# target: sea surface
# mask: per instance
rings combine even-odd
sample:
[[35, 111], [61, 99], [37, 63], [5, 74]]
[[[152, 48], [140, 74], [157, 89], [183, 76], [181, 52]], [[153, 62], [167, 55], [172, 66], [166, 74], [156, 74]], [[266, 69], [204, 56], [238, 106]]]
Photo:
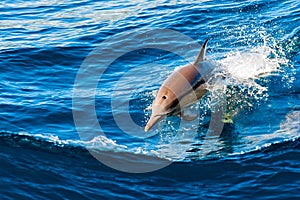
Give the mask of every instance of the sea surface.
[[[300, 4], [299, 0], [192, 1], [126, 1], [62, 0], [58, 1], [40, 0], [3, 0], [0, 5], [0, 199], [7, 199], [300, 199]], [[176, 116], [168, 117], [147, 133], [143, 131], [151, 112], [151, 104], [160, 85], [173, 71], [195, 59], [201, 44], [208, 38], [207, 59], [215, 65], [215, 78], [221, 77], [220, 81], [208, 81], [208, 93], [188, 110], [198, 118], [191, 122], [183, 122]], [[212, 127], [220, 128], [217, 136], [207, 137]], [[221, 104], [224, 112], [221, 117], [218, 113]]]

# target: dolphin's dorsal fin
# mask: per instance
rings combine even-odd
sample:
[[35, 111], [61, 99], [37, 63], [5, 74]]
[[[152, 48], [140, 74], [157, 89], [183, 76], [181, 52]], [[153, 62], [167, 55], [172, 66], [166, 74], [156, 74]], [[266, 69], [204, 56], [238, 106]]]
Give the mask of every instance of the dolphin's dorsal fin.
[[201, 48], [201, 49], [198, 54], [196, 58], [196, 59], [193, 64], [195, 65], [199, 63], [200, 62], [205, 60], [206, 48], [206, 44], [207, 46], [208, 39], [206, 39]]

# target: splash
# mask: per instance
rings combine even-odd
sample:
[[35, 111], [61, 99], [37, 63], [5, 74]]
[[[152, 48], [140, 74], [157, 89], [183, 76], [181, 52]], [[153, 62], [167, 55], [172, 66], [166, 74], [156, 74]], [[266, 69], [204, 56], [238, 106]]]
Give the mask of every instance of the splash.
[[[217, 81], [226, 87], [219, 87], [221, 86], [216, 87], [215, 84], [210, 85], [210, 89], [212, 92], [212, 99], [219, 99], [218, 95], [220, 92], [226, 94], [227, 106], [227, 113], [233, 118], [243, 110], [251, 110], [255, 107], [268, 100], [268, 89], [269, 81], [268, 77], [273, 75], [277, 76], [281, 74], [284, 78], [288, 76], [284, 69], [288, 66], [288, 60], [281, 47], [272, 37], [267, 35], [265, 31], [259, 31], [260, 36], [263, 40], [263, 44], [259, 46], [253, 47], [249, 50], [230, 52], [226, 54], [224, 58], [217, 61], [218, 71], [222, 72], [216, 75], [217, 76], [222, 77], [223, 81]], [[289, 79], [290, 83], [293, 79]], [[286, 82], [288, 84], [292, 84], [287, 82]]]
[[264, 46], [260, 46], [254, 49], [253, 49], [248, 52], [230, 52], [227, 56], [219, 62], [225, 67], [232, 78], [240, 82], [247, 82], [250, 80], [256, 79], [268, 76], [273, 72], [275, 72], [280, 69], [280, 64], [285, 63], [285, 59], [279, 59], [275, 51], [270, 47]]

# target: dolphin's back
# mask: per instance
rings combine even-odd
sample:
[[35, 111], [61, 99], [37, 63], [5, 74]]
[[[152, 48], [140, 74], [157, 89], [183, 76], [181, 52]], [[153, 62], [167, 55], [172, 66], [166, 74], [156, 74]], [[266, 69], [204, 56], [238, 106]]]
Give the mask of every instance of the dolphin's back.
[[201, 75], [198, 70], [194, 65], [191, 64], [179, 69], [174, 72], [165, 80], [160, 89], [158, 92], [165, 90], [169, 90], [169, 92], [176, 96], [177, 100], [181, 98], [185, 95], [190, 92], [200, 79]]

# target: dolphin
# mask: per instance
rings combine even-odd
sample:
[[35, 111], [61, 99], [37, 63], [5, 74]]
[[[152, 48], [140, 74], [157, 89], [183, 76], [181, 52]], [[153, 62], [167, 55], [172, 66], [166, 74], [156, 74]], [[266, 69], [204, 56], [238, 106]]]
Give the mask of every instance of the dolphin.
[[213, 68], [213, 65], [205, 59], [206, 51], [207, 40], [203, 44], [194, 62], [187, 65], [179, 69], [174, 71], [163, 83], [159, 89], [157, 94], [152, 104], [152, 111], [151, 116], [147, 123], [145, 127], [145, 132], [149, 131], [154, 125], [165, 117], [170, 116], [177, 115], [183, 119], [189, 121], [194, 120], [197, 116], [190, 117], [184, 113], [184, 108], [185, 108], [195, 103], [200, 99], [208, 92], [207, 87], [206, 80], [208, 80]]

